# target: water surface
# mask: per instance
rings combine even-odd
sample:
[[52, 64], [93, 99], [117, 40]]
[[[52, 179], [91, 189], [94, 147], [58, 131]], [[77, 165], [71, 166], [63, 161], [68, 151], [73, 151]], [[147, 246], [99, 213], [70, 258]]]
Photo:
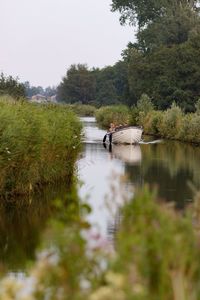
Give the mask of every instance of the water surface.
[[[120, 219], [119, 207], [132, 196], [134, 196], [135, 190], [142, 187], [147, 183], [152, 187], [156, 186], [158, 190], [158, 196], [165, 201], [175, 201], [177, 208], [182, 208], [193, 199], [193, 193], [190, 187], [191, 182], [196, 188], [200, 188], [200, 147], [182, 143], [167, 141], [155, 141], [152, 137], [150, 143], [146, 137], [144, 137], [144, 143], [136, 146], [122, 145], [104, 146], [102, 142], [105, 131], [98, 128], [94, 118], [82, 118], [85, 134], [83, 143], [83, 149], [77, 162], [78, 177], [82, 183], [79, 189], [79, 193], [81, 197], [81, 201], [86, 201], [92, 208], [92, 213], [88, 215], [88, 220], [92, 225], [92, 230], [99, 232], [104, 239], [112, 241], [114, 235], [113, 234], [119, 225]], [[1, 203], [0, 208], [0, 267], [6, 267], [6, 271], [12, 272], [19, 275], [23, 273], [28, 261], [34, 261], [36, 251], [43, 240], [43, 235], [48, 225], [49, 219], [58, 218], [59, 211], [54, 204], [55, 199], [66, 199], [67, 192], [66, 183], [62, 183], [45, 187], [41, 193], [29, 198], [29, 201], [22, 202], [17, 199], [16, 203]], [[65, 202], [70, 203], [70, 198]]]
[[136, 188], [140, 188], [145, 184], [149, 184], [152, 188], [156, 187], [158, 191], [158, 197], [166, 201], [174, 201], [177, 208], [182, 208], [193, 199], [193, 192], [191, 188], [191, 184], [196, 188], [200, 188], [200, 148], [195, 146], [178, 142], [159, 140], [147, 137], [143, 137], [144, 141], [139, 145], [113, 145], [112, 147], [103, 145], [102, 140], [106, 132], [98, 128], [94, 118], [82, 118], [85, 127], [84, 149], [78, 164], [78, 171], [80, 180], [84, 183], [80, 190], [81, 198], [86, 198], [92, 209], [92, 213], [88, 219], [92, 224], [96, 224], [96, 226], [104, 236], [109, 236], [112, 227], [114, 228], [116, 222], [119, 214], [116, 203], [123, 206], [123, 202], [133, 194]]

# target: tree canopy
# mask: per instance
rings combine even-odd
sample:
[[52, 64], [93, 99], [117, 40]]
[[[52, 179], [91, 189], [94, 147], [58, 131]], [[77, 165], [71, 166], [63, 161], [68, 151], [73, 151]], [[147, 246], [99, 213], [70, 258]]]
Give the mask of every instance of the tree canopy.
[[167, 108], [175, 101], [186, 111], [193, 111], [195, 108], [195, 103], [200, 95], [200, 85], [199, 81], [200, 75], [200, 61], [199, 57], [200, 45], [200, 18], [198, 12], [199, 1], [187, 0], [151, 0], [147, 1], [131, 0], [112, 0], [112, 11], [118, 10], [121, 15], [121, 23], [129, 22], [130, 23], [136, 22], [138, 24], [137, 41], [134, 43], [129, 43], [122, 55], [127, 67], [129, 94], [129, 100], [132, 104], [136, 103], [143, 93], [149, 94], [155, 106], [161, 109]]
[[127, 68], [125, 62], [118, 62], [113, 66], [109, 66], [101, 69], [95, 68], [89, 70], [87, 66], [83, 64], [73, 65], [67, 70], [66, 74], [63, 78], [57, 90], [57, 95], [58, 101], [69, 103], [73, 103], [78, 102], [85, 104], [94, 104], [98, 106], [119, 103], [124, 100], [125, 102], [125, 95], [128, 88], [127, 72]]
[[96, 104], [97, 106], [121, 103], [131, 105], [137, 105], [138, 100], [144, 93], [149, 96], [154, 106], [160, 109], [165, 109], [170, 107], [173, 102], [176, 102], [181, 108], [187, 112], [194, 111], [196, 102], [200, 97], [200, 25], [200, 20], [199, 11], [200, 1], [189, 0], [112, 0], [112, 11], [118, 11], [120, 14], [120, 19], [121, 23], [138, 24], [136, 38], [136, 42], [129, 42], [127, 48], [122, 51], [122, 60], [111, 66], [107, 66], [101, 69], [96, 68], [90, 69], [85, 64], [72, 65], [67, 71], [58, 88], [58, 100], [69, 103], [80, 102], [86, 104]]
[[120, 20], [121, 24], [126, 24], [124, 23], [129, 22], [129, 24], [133, 24], [137, 23], [139, 26], [139, 28], [143, 27], [169, 14], [169, 11], [174, 12], [181, 7], [188, 7], [190, 10], [197, 11], [198, 7], [199, 1], [191, 0], [138, 0], [112, 0], [112, 11], [119, 11], [121, 15]]

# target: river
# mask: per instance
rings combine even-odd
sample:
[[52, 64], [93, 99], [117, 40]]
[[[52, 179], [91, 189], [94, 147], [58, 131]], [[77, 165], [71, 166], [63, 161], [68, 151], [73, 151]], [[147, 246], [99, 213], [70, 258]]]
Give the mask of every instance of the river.
[[[194, 195], [193, 188], [200, 189], [200, 147], [183, 143], [170, 141], [162, 141], [147, 137], [143, 137], [144, 142], [137, 146], [122, 145], [104, 146], [101, 141], [106, 132], [98, 128], [94, 118], [82, 118], [85, 134], [83, 144], [83, 149], [77, 162], [77, 173], [80, 181], [79, 194], [82, 202], [86, 202], [91, 205], [92, 211], [86, 219], [91, 223], [93, 232], [98, 233], [105, 239], [112, 243], [114, 233], [120, 221], [119, 207], [126, 201], [135, 194], [136, 189], [141, 188], [147, 183], [153, 188], [157, 187], [158, 197], [164, 201], [173, 201], [178, 209], [183, 209], [185, 205], [192, 201]], [[56, 217], [55, 209], [52, 205], [52, 199], [58, 198], [62, 199], [66, 192], [66, 188], [63, 184], [59, 185], [46, 187], [42, 193], [29, 199], [29, 203], [14, 205], [12, 202], [2, 206], [0, 212], [0, 265], [5, 266], [8, 271], [18, 274], [25, 269], [27, 262], [34, 261], [35, 253], [43, 238], [43, 233], [47, 225], [49, 217]]]
[[157, 189], [158, 196], [161, 200], [175, 202], [175, 206], [181, 210], [187, 203], [191, 202], [194, 196], [194, 189], [200, 188], [200, 148], [193, 145], [178, 142], [162, 140], [156, 140], [152, 137], [143, 136], [143, 142], [139, 145], [114, 145], [111, 147], [103, 145], [102, 140], [106, 132], [98, 128], [94, 118], [82, 118], [85, 130], [84, 149], [78, 162], [78, 170], [79, 178], [83, 184], [80, 189], [80, 196], [88, 202], [92, 208], [92, 212], [88, 218], [89, 222], [105, 237], [112, 239], [112, 235], [118, 225], [120, 216], [118, 208], [134, 194], [136, 189], [142, 188], [144, 184], [149, 184], [150, 187]]

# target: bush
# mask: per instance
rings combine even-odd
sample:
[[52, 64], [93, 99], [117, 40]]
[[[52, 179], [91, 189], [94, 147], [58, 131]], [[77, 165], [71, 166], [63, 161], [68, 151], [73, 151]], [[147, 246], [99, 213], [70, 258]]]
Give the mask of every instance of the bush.
[[160, 126], [162, 122], [163, 116], [163, 112], [161, 111], [152, 111], [148, 113], [144, 119], [142, 125], [144, 129], [144, 133], [152, 135], [159, 136], [160, 134]]
[[131, 116], [130, 111], [128, 107], [123, 105], [114, 105], [112, 106], [108, 106], [102, 107], [96, 111], [96, 114], [95, 114], [97, 122], [100, 126], [104, 128], [108, 128], [110, 125], [110, 123], [114, 123], [115, 125], [124, 124], [129, 124], [131, 119]]
[[152, 102], [151, 101], [151, 100], [147, 94], [142, 94], [138, 102], [137, 103], [137, 107], [139, 111], [144, 113], [145, 114], [146, 114], [154, 109], [154, 106]]
[[170, 138], [173, 139], [177, 139], [179, 135], [179, 131], [181, 127], [182, 124], [183, 114], [182, 110], [174, 103], [173, 103], [170, 109], [166, 110], [163, 114], [162, 122], [160, 123], [160, 127], [159, 132], [162, 137]]
[[94, 116], [95, 114], [96, 108], [94, 106], [90, 105], [78, 104], [79, 103], [70, 105], [69, 106], [74, 112], [80, 116]]

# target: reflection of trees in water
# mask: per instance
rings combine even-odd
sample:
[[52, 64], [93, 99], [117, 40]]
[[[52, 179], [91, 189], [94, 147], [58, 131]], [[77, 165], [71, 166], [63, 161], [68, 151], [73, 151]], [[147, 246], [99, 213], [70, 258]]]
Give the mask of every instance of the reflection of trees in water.
[[152, 185], [156, 184], [158, 187], [158, 195], [166, 200], [175, 201], [178, 207], [182, 207], [186, 201], [193, 198], [192, 190], [189, 187], [188, 182], [192, 182], [198, 189], [200, 186], [200, 148], [187, 144], [168, 141], [161, 144], [141, 145], [142, 153], [142, 162], [140, 168], [133, 167], [126, 165], [126, 171], [129, 175], [132, 182], [140, 182], [140, 186], [144, 183], [148, 183]]
[[27, 199], [15, 199], [15, 202], [2, 203], [0, 207], [0, 262], [7, 268], [12, 270], [23, 270], [25, 267], [27, 262], [34, 259], [35, 251], [38, 246], [47, 221], [52, 215], [56, 215], [58, 211], [54, 204], [54, 199], [63, 199], [64, 194], [66, 198], [66, 186], [62, 185], [46, 187], [43, 192], [34, 196], [32, 200], [28, 202]]
[[116, 234], [119, 229], [121, 218], [121, 210], [119, 209], [115, 215], [113, 220], [108, 222], [107, 229], [107, 237], [110, 242], [114, 245], [115, 245], [115, 242]]

